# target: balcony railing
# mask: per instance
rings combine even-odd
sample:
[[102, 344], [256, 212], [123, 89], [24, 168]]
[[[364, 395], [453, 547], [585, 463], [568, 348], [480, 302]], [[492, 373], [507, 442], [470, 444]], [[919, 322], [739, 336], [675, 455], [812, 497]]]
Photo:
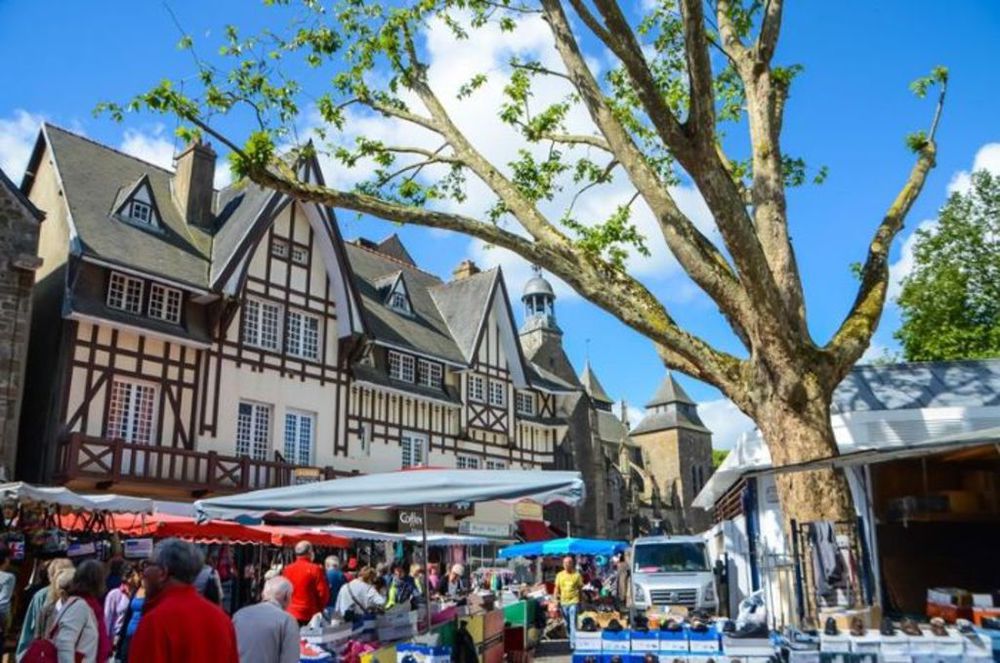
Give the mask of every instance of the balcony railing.
[[[74, 432], [60, 443], [57, 457], [56, 478], [64, 483], [84, 478], [108, 485], [126, 482], [160, 484], [196, 493], [227, 493], [290, 485], [296, 482], [296, 466], [286, 461], [276, 451], [274, 460], [258, 460], [245, 456], [239, 457], [220, 454], [214, 451], [198, 451], [172, 447], [129, 443], [122, 440], [91, 437]], [[328, 467], [316, 469], [317, 478], [330, 479], [350, 474]]]

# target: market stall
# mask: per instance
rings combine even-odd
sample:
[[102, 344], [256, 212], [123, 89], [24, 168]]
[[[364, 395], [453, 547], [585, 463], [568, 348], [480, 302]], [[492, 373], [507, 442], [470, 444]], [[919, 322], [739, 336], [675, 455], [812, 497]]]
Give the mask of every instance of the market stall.
[[[424, 512], [420, 541], [424, 559], [428, 559], [430, 545], [426, 525], [429, 505], [531, 500], [544, 504], [554, 502], [577, 505], [584, 496], [584, 484], [578, 472], [453, 470], [419, 469], [384, 474], [367, 475], [265, 490], [197, 501], [195, 507], [201, 519], [222, 518], [285, 516], [305, 513], [325, 514], [352, 509], [418, 507]], [[422, 601], [422, 630], [438, 642], [447, 644], [457, 629], [466, 629], [488, 663], [499, 662], [503, 656], [503, 611], [493, 609], [492, 599], [470, 595], [457, 602], [443, 603], [431, 600]], [[371, 626], [339, 623], [329, 625], [319, 632], [306, 634], [318, 639], [316, 643], [343, 649], [355, 636], [376, 638], [380, 618], [388, 633], [412, 635], [418, 617], [403, 607], [391, 615], [371, 619]]]
[[623, 541], [588, 539], [570, 537], [545, 541], [517, 544], [501, 549], [498, 553], [499, 559], [510, 559], [520, 557], [530, 558], [535, 557], [550, 557], [570, 555], [600, 555], [609, 556], [626, 550], [630, 544]]

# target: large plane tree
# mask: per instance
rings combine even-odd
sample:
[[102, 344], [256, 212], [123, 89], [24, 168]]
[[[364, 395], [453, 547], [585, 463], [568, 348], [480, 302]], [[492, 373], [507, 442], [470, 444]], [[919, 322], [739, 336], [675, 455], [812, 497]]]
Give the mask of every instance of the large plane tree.
[[[889, 249], [935, 162], [935, 135], [948, 76], [941, 67], [913, 85], [921, 98], [934, 88], [938, 99], [928, 129], [908, 137], [915, 163], [885, 212], [874, 211], [866, 258], [858, 267], [861, 285], [833, 337], [818, 341], [810, 333], [801, 279], [790, 237], [786, 190], [822, 174], [782, 151], [781, 134], [788, 93], [801, 67], [773, 62], [782, 27], [783, 0], [655, 0], [641, 4], [611, 0], [347, 0], [302, 0], [301, 5], [274, 8], [275, 24], [294, 14], [287, 27], [248, 36], [229, 26], [221, 49], [207, 56], [189, 35], [182, 38], [197, 76], [161, 84], [124, 105], [103, 104], [116, 118], [133, 109], [176, 114], [189, 129], [227, 146], [236, 175], [293, 197], [396, 222], [456, 231], [509, 250], [557, 275], [577, 292], [653, 342], [664, 365], [715, 386], [758, 424], [776, 465], [797, 464], [838, 454], [829, 418], [833, 391], [866, 349], [881, 317], [887, 289]], [[456, 105], [473, 98], [500, 73], [475, 73], [454, 92], [434, 88], [428, 67], [430, 30], [447, 31], [447, 39], [476, 41], [485, 32], [514, 40], [530, 21], [544, 21], [550, 52], [542, 58], [512, 57], [503, 69], [502, 98], [479, 122], [517, 132], [517, 158], [497, 163], [454, 120]], [[631, 255], [646, 254], [654, 243], [664, 242], [687, 276], [713, 301], [738, 340], [727, 352], [679, 326], [668, 307], [629, 268]], [[779, 475], [778, 489], [787, 516], [803, 521], [852, 516], [846, 480], [833, 469]], [[303, 181], [293, 163], [313, 150], [348, 168], [368, 168], [363, 183], [339, 188]], [[603, 219], [581, 214], [577, 201], [623, 180], [633, 194]], [[695, 186], [711, 214], [715, 229], [700, 228], [678, 205], [677, 184]], [[357, 117], [374, 117], [397, 124], [398, 143], [356, 133]], [[655, 219], [653, 233], [640, 231], [634, 220], [639, 205]], [[230, 134], [237, 112], [250, 119], [254, 129], [240, 136]], [[312, 142], [298, 141], [310, 115]]]

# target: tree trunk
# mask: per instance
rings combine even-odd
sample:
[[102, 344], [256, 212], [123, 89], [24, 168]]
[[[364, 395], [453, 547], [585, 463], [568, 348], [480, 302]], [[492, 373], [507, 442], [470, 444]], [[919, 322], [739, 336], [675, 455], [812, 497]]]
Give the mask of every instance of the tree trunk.
[[[764, 407], [757, 421], [772, 457], [772, 464], [775, 468], [836, 456], [838, 451], [830, 422], [829, 409], [822, 398], [799, 410], [794, 410], [786, 404], [773, 402]], [[854, 520], [855, 513], [849, 487], [842, 471], [830, 469], [779, 472], [776, 476], [777, 487], [787, 527], [790, 521], [807, 522], [822, 520]]]

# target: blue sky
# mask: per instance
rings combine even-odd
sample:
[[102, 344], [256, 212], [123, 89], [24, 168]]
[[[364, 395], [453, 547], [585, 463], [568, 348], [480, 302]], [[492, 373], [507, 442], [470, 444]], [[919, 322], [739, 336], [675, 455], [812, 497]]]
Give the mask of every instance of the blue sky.
[[[984, 0], [945, 3], [922, 0], [845, 1], [789, 3], [778, 60], [803, 63], [806, 71], [796, 82], [786, 116], [783, 146], [787, 153], [804, 156], [813, 167], [828, 166], [828, 182], [795, 190], [790, 197], [791, 230], [806, 286], [811, 327], [817, 340], [825, 341], [852, 300], [856, 285], [847, 265], [862, 258], [870, 234], [906, 176], [912, 160], [903, 143], [904, 134], [927, 126], [932, 110], [930, 102], [915, 99], [907, 84], [939, 63], [950, 67], [952, 77], [939, 140], [939, 162], [892, 253], [897, 275], [906, 271], [905, 241], [919, 224], [931, 220], [951, 189], [960, 188], [972, 165], [1000, 170], [1000, 76], [995, 62], [1000, 38], [1000, 3]], [[190, 56], [176, 49], [179, 33], [163, 2], [107, 1], [99, 3], [0, 0], [0, 61], [6, 62], [4, 92], [0, 100], [0, 165], [17, 179], [42, 117], [158, 163], [168, 162], [174, 146], [172, 121], [160, 117], [132, 116], [123, 126], [91, 115], [95, 103], [107, 99], [121, 100], [166, 78], [182, 78], [192, 73]], [[557, 312], [570, 358], [580, 367], [588, 354], [608, 392], [637, 408], [649, 397], [664, 374], [650, 343], [561, 286]], [[464, 257], [505, 268], [512, 294], [519, 292], [528, 267], [497, 250], [485, 249], [464, 237], [340, 215], [344, 235], [380, 237], [397, 231], [422, 267], [445, 276]], [[700, 295], [664, 254], [655, 252], [653, 259], [634, 263], [646, 283], [666, 301], [675, 317], [694, 331], [730, 349], [734, 342], [710, 302]], [[224, 27], [229, 22], [251, 29], [284, 22], [280, 13], [252, 0], [174, 1], [169, 3], [182, 26], [213, 51]], [[425, 47], [442, 77], [505, 53], [503, 43], [488, 38], [463, 46], [433, 38]], [[683, 381], [717, 435], [717, 446], [728, 446], [746, 421], [712, 388], [685, 377]], [[471, 131], [486, 143], [497, 140], [491, 115], [470, 111]], [[876, 351], [896, 347], [891, 337], [899, 316], [891, 305], [876, 336]], [[517, 32], [517, 48], [530, 52], [545, 47], [546, 33], [535, 26]], [[682, 188], [675, 192], [683, 208], [703, 224], [710, 224], [693, 190]], [[356, 132], [385, 132], [369, 118], [358, 118]], [[328, 171], [328, 179], [349, 184], [357, 174]], [[246, 128], [232, 121], [225, 128], [236, 136]], [[307, 81], [315, 91], [323, 82], [316, 72]]]

